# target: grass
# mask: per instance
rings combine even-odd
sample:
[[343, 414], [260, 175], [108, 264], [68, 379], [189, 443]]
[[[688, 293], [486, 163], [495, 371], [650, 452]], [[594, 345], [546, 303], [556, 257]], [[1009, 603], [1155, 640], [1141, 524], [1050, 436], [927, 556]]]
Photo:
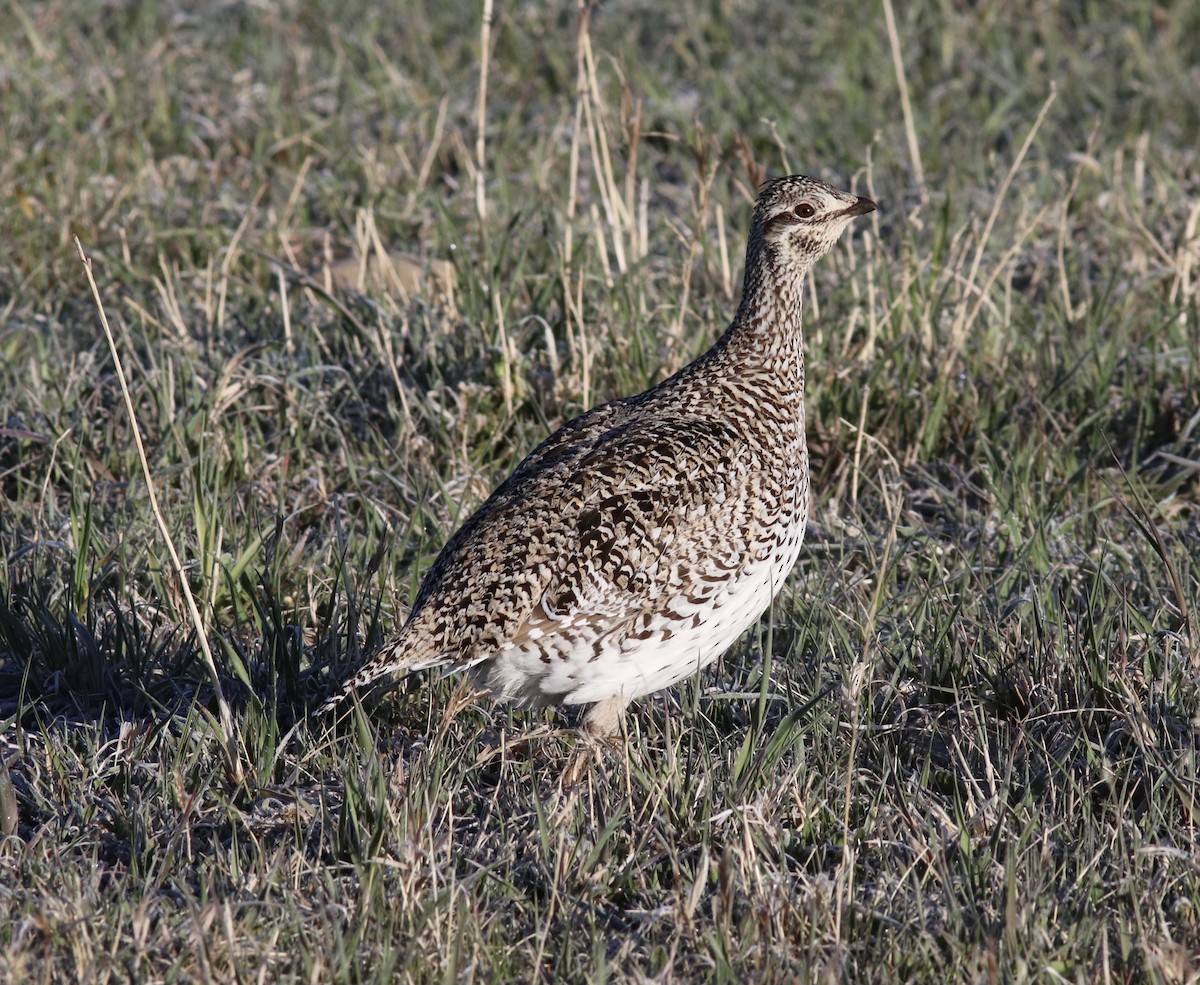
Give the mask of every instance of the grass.
[[[1200, 870], [1195, 857], [1200, 766], [1200, 100], [1200, 17], [1193, 5], [898, 4], [894, 27], [914, 122], [906, 128], [883, 6], [852, 3], [837, 13], [762, 3], [648, 9], [497, 5], [480, 99], [480, 9], [309, 3], [194, 5], [49, 1], [8, 5], [0, 52], [0, 554], [0, 977], [7, 981], [886, 981], [1195, 982], [1200, 979]], [[882, 209], [817, 269], [807, 320], [815, 503], [806, 552], [769, 618], [701, 678], [636, 706], [623, 743], [568, 797], [555, 784], [572, 747], [573, 712], [521, 713], [483, 704], [449, 716], [457, 682], [421, 675], [346, 728], [307, 719], [312, 700], [391, 632], [448, 533], [546, 431], [602, 399], [643, 389], [709, 345], [732, 310], [754, 184], [785, 169], [816, 173], [878, 199]], [[91, 258], [167, 533], [158, 527], [113, 362], [72, 236]]]

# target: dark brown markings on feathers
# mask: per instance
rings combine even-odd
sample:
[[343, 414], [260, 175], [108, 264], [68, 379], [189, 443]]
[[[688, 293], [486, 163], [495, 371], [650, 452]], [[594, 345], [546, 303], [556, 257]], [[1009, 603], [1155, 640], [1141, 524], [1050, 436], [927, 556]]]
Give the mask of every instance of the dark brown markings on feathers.
[[[676, 570], [680, 579], [691, 570], [682, 567], [690, 530], [709, 529], [705, 537], [715, 537], [715, 520], [708, 505], [713, 499], [728, 499], [742, 479], [737, 451], [746, 439], [732, 424], [710, 418], [662, 416], [628, 421], [626, 404], [618, 402], [601, 407], [568, 426], [576, 443], [568, 445], [558, 435], [533, 452], [446, 545], [423, 583], [411, 616], [454, 662], [468, 662], [507, 641], [541, 598], [549, 615], [568, 613], [586, 605], [594, 595], [627, 594], [634, 609], [661, 572]], [[450, 599], [477, 598], [483, 611], [464, 618]], [[712, 470], [710, 461], [721, 461], [725, 468]]]

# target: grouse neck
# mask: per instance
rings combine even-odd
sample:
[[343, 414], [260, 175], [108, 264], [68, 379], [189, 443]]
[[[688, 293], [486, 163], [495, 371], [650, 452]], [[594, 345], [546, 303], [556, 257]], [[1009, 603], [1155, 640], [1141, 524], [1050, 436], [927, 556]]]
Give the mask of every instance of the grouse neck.
[[750, 256], [745, 277], [742, 298], [734, 319], [726, 333], [726, 344], [730, 355], [751, 363], [762, 362], [779, 369], [781, 359], [802, 360], [803, 350], [802, 315], [804, 278], [808, 268], [799, 269], [794, 265], [774, 264], [767, 248]]

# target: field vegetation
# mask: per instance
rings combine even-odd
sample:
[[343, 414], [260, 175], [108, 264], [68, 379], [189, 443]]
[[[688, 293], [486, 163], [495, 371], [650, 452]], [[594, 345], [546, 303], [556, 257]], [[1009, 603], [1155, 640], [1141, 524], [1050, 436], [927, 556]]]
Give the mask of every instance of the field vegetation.
[[[1132, 0], [796, 4], [754, 0], [571, 4], [14, 0], [0, 8], [0, 973], [2, 982], [835, 981], [1197, 983], [1200, 972], [1200, 5]], [[645, 389], [710, 345], [735, 308], [750, 206], [759, 180], [788, 171], [815, 174], [880, 203], [815, 271], [806, 316], [815, 509], [799, 567], [763, 623], [701, 677], [635, 706], [622, 739], [573, 790], [557, 782], [574, 746], [577, 711], [523, 712], [465, 701], [457, 680], [423, 674], [337, 728], [309, 711], [402, 620], [423, 572], [454, 527], [546, 432], [601, 400]]]

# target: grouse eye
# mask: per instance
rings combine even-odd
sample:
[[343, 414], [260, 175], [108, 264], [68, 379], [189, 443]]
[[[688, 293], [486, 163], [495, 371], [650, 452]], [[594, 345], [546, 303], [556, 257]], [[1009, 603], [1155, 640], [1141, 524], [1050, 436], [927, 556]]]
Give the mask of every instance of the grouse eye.
[[815, 214], [816, 210], [810, 203], [804, 202], [795, 207], [793, 211], [798, 218], [805, 219], [812, 218]]

